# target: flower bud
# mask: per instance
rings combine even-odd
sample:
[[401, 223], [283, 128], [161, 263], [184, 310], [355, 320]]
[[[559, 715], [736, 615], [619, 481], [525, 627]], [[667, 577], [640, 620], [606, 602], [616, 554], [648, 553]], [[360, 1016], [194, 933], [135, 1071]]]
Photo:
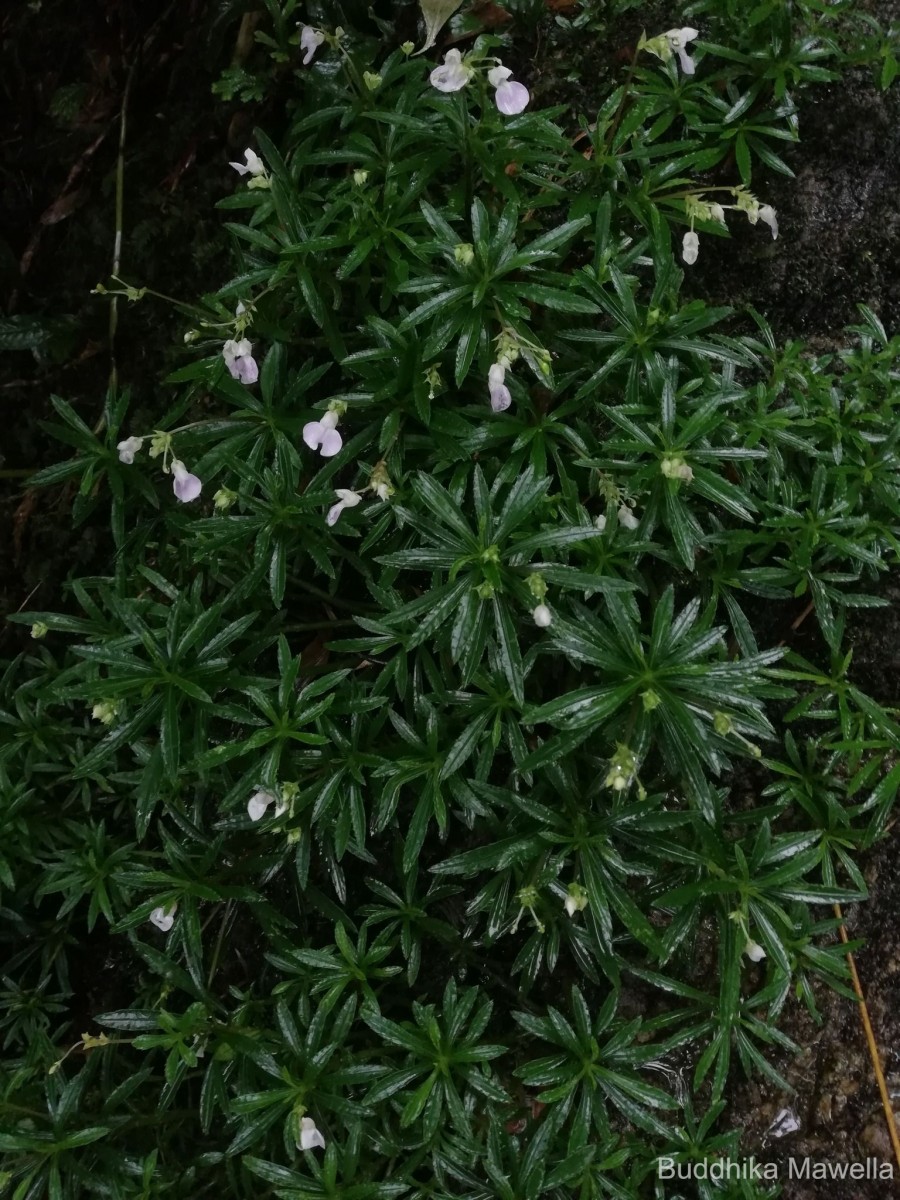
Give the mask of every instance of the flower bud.
[[49, 628], [45, 622], [41, 621], [36, 621], [31, 628], [31, 637], [36, 640], [42, 639], [47, 635]]
[[365, 71], [363, 74], [363, 79], [367, 89], [372, 92], [376, 91], [382, 84], [382, 76], [376, 73]]
[[713, 725], [715, 732], [721, 736], [728, 736], [733, 732], [734, 728], [733, 722], [729, 715], [720, 711], [716, 711], [713, 715]]
[[217, 511], [226, 511], [231, 508], [237, 498], [237, 493], [226, 487], [222, 487], [214, 495], [213, 499], [214, 507]]
[[475, 255], [473, 246], [469, 243], [459, 243], [454, 248], [454, 256], [457, 263], [463, 266], [470, 266], [474, 260]]
[[369, 177], [369, 171], [362, 169], [356, 169], [352, 175], [353, 183], [358, 187], [362, 187], [367, 181]]
[[570, 918], [574, 916], [575, 912], [583, 911], [587, 907], [589, 899], [588, 895], [584, 888], [576, 882], [572, 882], [569, 886], [564, 902], [565, 910]]
[[745, 945], [743, 952], [752, 962], [757, 963], [766, 958], [766, 952], [764, 948], [756, 942], [748, 938]]
[[110, 725], [114, 722], [119, 711], [119, 705], [117, 701], [113, 700], [105, 700], [95, 703], [92, 709], [92, 718], [97, 720], [106, 725]]
[[665, 456], [661, 462], [661, 471], [664, 476], [669, 479], [679, 480], [690, 483], [693, 478], [693, 471], [684, 461], [680, 456]]

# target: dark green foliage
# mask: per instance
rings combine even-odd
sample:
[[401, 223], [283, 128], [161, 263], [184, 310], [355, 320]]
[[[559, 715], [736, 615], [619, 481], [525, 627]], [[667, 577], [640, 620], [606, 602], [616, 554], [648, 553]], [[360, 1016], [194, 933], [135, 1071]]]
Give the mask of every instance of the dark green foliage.
[[[835, 354], [777, 345], [764, 319], [682, 297], [683, 266], [673, 247], [692, 220], [685, 201], [790, 171], [776, 149], [797, 136], [791, 93], [843, 65], [804, 5], [793, 27], [765, 4], [745, 29], [738, 5], [693, 4], [715, 15], [718, 41], [700, 42], [696, 77], [642, 53], [628, 79], [604, 96], [589, 140], [574, 147], [557, 108], [501, 117], [483, 73], [452, 96], [428, 87], [424, 61], [353, 30], [300, 71], [288, 130], [279, 145], [255, 135], [267, 175], [222, 200], [237, 273], [191, 311], [193, 347], [168, 381], [156, 430], [131, 429], [126, 394], [112, 395], [96, 432], [61, 398], [52, 432], [75, 452], [37, 482], [74, 485], [73, 519], [110, 522], [116, 558], [106, 577], [72, 579], [56, 611], [15, 613], [37, 641], [5, 670], [0, 699], [0, 880], [6, 972], [0, 1002], [5, 1045], [1, 1194], [17, 1198], [245, 1196], [526, 1200], [664, 1195], [653, 1165], [738, 1152], [720, 1117], [733, 1072], [756, 1073], [785, 1089], [778, 1062], [797, 1048], [775, 1023], [793, 994], [814, 1012], [821, 983], [848, 991], [831, 905], [865, 896], [858, 855], [884, 831], [899, 784], [900, 719], [854, 679], [846, 638], [847, 610], [880, 604], [878, 584], [900, 549], [900, 344], [867, 308]], [[270, 5], [274, 26], [261, 40], [278, 62], [297, 66], [296, 5]], [[227, 372], [221, 343], [251, 333], [260, 382], [246, 387]], [[201, 500], [180, 505], [159, 466], [174, 454], [204, 481]], [[811, 661], [783, 645], [805, 604], [821, 638]], [[322, 459], [301, 436], [331, 410], [343, 448]], [[512, 406], [491, 411], [487, 373], [501, 359]], [[704, 255], [729, 254], [721, 223], [697, 219]], [[313, 1118], [327, 1146], [299, 1151], [302, 1119]], [[131, 465], [115, 449], [129, 435], [146, 439]], [[232, 73], [219, 90], [252, 86]], [[325, 523], [337, 493], [347, 509]], [[476, 57], [503, 45], [483, 36]]]

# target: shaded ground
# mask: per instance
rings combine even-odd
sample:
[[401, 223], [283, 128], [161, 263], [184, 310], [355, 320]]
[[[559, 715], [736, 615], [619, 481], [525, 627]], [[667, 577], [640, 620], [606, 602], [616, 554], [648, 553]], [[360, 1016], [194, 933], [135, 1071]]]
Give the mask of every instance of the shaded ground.
[[731, 243], [716, 243], [715, 254], [701, 254], [690, 278], [696, 292], [713, 303], [748, 303], [768, 317], [779, 339], [794, 336], [829, 346], [838, 340], [842, 327], [857, 320], [856, 303], [865, 302], [878, 313], [889, 332], [900, 328], [900, 207], [900, 88], [881, 93], [872, 83], [870, 72], [857, 71], [840, 83], [817, 88], [800, 105], [800, 142], [783, 153], [797, 178], [770, 177], [759, 190], [779, 211], [780, 239], [775, 243], [759, 241], [758, 232], [744, 223], [733, 222]]

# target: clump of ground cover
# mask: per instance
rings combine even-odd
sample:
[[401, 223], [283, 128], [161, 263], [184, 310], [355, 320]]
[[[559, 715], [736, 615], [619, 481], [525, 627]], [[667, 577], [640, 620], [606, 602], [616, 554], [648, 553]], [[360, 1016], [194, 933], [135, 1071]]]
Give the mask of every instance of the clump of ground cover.
[[[858, 858], [886, 829], [899, 782], [897, 717], [848, 674], [847, 610], [877, 606], [898, 546], [897, 370], [900, 346], [864, 304], [840, 351], [821, 355], [684, 292], [694, 261], [730, 254], [729, 230], [744, 226], [776, 254], [787, 237], [768, 194], [772, 172], [791, 177], [779, 148], [796, 138], [795, 93], [840, 75], [851, 53], [812, 6], [773, 7], [750, 26], [725, 4], [693, 5], [684, 25], [647, 28], [582, 129], [534, 100], [517, 22], [419, 58], [384, 17], [375, 25], [287, 2], [260, 31], [261, 45], [294, 80], [288, 127], [276, 143], [261, 128], [234, 163], [236, 188], [220, 201], [234, 276], [185, 310], [185, 364], [160, 385], [160, 411], [147, 426], [132, 419], [127, 390], [111, 391], [96, 431], [61, 397], [53, 432], [74, 451], [35, 482], [75, 485], [74, 522], [108, 524], [117, 554], [107, 574], [72, 578], [55, 608], [12, 616], [34, 639], [3, 676], [4, 909], [8, 911], [3, 1136], [8, 1195], [175, 1195], [596, 1197], [654, 1195], [659, 1157], [686, 1163], [739, 1152], [723, 1106], [730, 1079], [750, 1073], [787, 1088], [773, 1061], [793, 1045], [778, 1025], [789, 1002], [816, 1010], [821, 983], [851, 994], [831, 907], [866, 895]], [[801, 617], [819, 631], [816, 661], [786, 651], [783, 632]], [[154, 300], [135, 281], [105, 281], [134, 302], [132, 321]], [[102, 1002], [76, 1005], [97, 972], [108, 977]], [[774, 1194], [748, 1181], [739, 1195]]]

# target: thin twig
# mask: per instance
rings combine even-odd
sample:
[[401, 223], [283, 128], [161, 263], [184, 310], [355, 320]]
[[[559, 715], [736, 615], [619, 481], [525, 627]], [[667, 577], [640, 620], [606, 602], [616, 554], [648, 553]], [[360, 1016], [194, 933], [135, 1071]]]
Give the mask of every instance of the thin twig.
[[[859, 1003], [859, 1010], [871, 1061], [873, 1066], [883, 1107], [889, 1135], [897, 1164], [900, 1169], [900, 1139], [877, 1044], [853, 955], [848, 948], [845, 955], [850, 969], [853, 988]], [[835, 915], [839, 922], [839, 935], [845, 947], [850, 943], [844, 923], [840, 905], [835, 902], [833, 906]]]
[[[121, 106], [116, 181], [115, 212], [116, 227], [111, 276], [117, 278], [120, 274], [124, 219], [124, 183], [128, 101], [139, 55], [139, 49], [135, 54], [127, 75]], [[118, 296], [114, 293], [111, 298], [109, 318], [110, 379], [109, 384], [111, 394], [115, 393], [118, 383], [118, 376], [115, 352], [115, 340], [118, 322]], [[105, 417], [102, 413], [93, 432], [98, 432], [102, 429]]]

